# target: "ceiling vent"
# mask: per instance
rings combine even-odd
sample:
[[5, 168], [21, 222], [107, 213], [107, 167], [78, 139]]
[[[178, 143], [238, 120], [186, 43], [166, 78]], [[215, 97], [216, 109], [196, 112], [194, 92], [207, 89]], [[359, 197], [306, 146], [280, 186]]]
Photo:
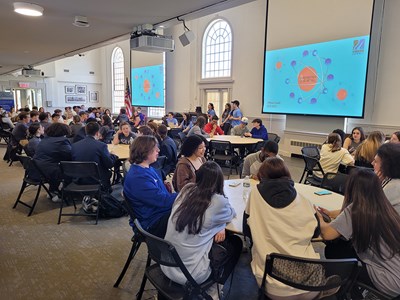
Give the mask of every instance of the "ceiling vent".
[[71, 23], [75, 26], [80, 27], [89, 27], [90, 25], [88, 21], [86, 16], [75, 16], [75, 19], [73, 23]]

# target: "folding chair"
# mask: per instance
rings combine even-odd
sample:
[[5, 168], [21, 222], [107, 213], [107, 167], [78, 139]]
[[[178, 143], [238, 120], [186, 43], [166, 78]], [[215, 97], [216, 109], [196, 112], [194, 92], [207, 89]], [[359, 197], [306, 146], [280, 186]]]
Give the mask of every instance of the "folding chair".
[[[197, 299], [196, 296], [201, 296], [205, 299], [212, 299], [212, 297], [206, 293], [207, 289], [216, 283], [211, 277], [201, 284], [198, 284], [191, 275], [183, 263], [179, 255], [173, 245], [167, 241], [157, 237], [145, 231], [141, 226], [137, 218], [134, 222], [141, 235], [143, 236], [147, 246], [149, 255], [146, 266], [145, 272], [140, 289], [136, 298], [140, 300], [147, 280], [148, 279], [162, 296], [168, 299], [174, 300], [183, 299]], [[186, 285], [181, 285], [174, 282], [164, 275], [160, 267], [160, 265], [179, 268], [187, 279]], [[155, 264], [150, 265], [151, 260], [155, 261]]]
[[338, 293], [339, 288], [343, 287], [340, 291], [341, 296], [348, 292], [358, 273], [358, 263], [357, 259], [333, 259], [329, 260], [304, 258], [275, 253], [270, 253], [266, 258], [265, 267], [261, 286], [259, 290], [259, 299], [265, 299], [265, 295], [266, 279], [267, 275], [289, 286], [306, 291], [322, 292], [319, 297], [324, 297]]
[[236, 171], [236, 174], [238, 174], [238, 164], [240, 159], [238, 155], [233, 149], [231, 143], [228, 141], [223, 141], [211, 140], [210, 143], [210, 159], [219, 163], [221, 167], [226, 167], [226, 162], [229, 161], [229, 165], [230, 171], [229, 175], [233, 174], [232, 173], [232, 168], [234, 167]]
[[325, 173], [321, 184], [320, 187], [340, 194], [344, 196], [346, 184], [348, 178], [347, 174], [338, 173], [334, 173], [328, 172], [329, 173]]
[[[40, 169], [39, 169], [34, 160], [27, 156], [16, 155], [20, 161], [24, 168], [25, 172], [23, 180], [20, 191], [16, 200], [13, 206], [14, 210], [19, 203], [29, 208], [30, 208], [29, 212], [27, 216], [31, 216], [36, 205], [42, 186], [51, 198], [51, 194], [49, 190], [45, 185], [47, 182], [46, 178]], [[25, 190], [28, 186], [38, 186], [35, 198], [31, 205], [21, 201], [21, 197]], [[39, 179], [33, 178], [28, 174], [34, 167], [39, 171], [40, 177]]]
[[318, 147], [314, 146], [306, 146], [301, 149], [302, 155], [304, 155], [315, 158], [318, 160], [320, 159], [320, 152]]
[[[61, 190], [61, 202], [58, 223], [59, 225], [62, 216], [95, 216], [96, 220], [95, 224], [97, 225], [98, 221], [100, 207], [102, 187], [103, 188], [97, 163], [95, 162], [65, 161], [61, 161], [59, 164], [63, 179], [63, 187]], [[79, 195], [96, 195], [99, 205], [97, 211], [94, 213], [86, 213], [76, 212], [77, 207], [76, 207], [74, 196]], [[75, 213], [63, 213], [64, 201], [65, 203], [68, 196], [72, 196], [71, 198], [75, 209]]]
[[[324, 172], [317, 158], [311, 157], [303, 154], [302, 156], [305, 163], [305, 167], [304, 168], [303, 173], [299, 182], [300, 183], [302, 182], [304, 178], [304, 184], [310, 183], [311, 185], [316, 186], [320, 186], [321, 182], [314, 178], [313, 173], [315, 171], [317, 171], [324, 175]], [[304, 177], [306, 174], [305, 179]]]
[[[131, 238], [132, 244], [132, 246], [130, 252], [123, 268], [117, 280], [114, 285], [115, 288], [117, 288], [125, 275], [126, 272], [131, 262], [135, 256], [140, 247], [141, 243], [144, 242], [144, 237], [139, 232], [136, 226], [133, 226], [133, 237]], [[134, 211], [132, 207], [125, 196], [124, 194], [125, 205], [128, 212], [132, 221], [136, 219], [136, 217]]]

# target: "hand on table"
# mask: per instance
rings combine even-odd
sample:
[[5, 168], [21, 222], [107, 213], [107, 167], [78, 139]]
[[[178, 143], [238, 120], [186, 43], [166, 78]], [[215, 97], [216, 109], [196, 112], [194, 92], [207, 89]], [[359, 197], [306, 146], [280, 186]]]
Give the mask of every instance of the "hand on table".
[[249, 137], [253, 136], [251, 135], [253, 134], [246, 132], [248, 133], [244, 133], [244, 136]]

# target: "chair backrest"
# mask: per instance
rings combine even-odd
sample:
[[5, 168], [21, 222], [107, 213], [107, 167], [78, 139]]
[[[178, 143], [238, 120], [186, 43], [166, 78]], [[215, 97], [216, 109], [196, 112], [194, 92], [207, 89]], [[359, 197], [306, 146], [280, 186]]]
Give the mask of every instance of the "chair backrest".
[[186, 134], [182, 132], [178, 132], [178, 136], [180, 139], [182, 143], [186, 140], [187, 136]]
[[268, 133], [268, 140], [271, 140], [277, 143], [279, 143], [280, 139], [280, 138], [277, 134], [273, 133]]
[[157, 161], [151, 164], [152, 167], [157, 170], [162, 170], [165, 166], [166, 161], [167, 157], [165, 156], [158, 156]]
[[314, 146], [306, 146], [301, 149], [302, 154], [307, 156], [310, 157], [316, 158], [318, 161], [320, 158], [320, 151], [318, 147]]
[[270, 253], [266, 258], [265, 269], [261, 289], [265, 291], [265, 280], [267, 275], [285, 284], [298, 289], [309, 291], [323, 291], [341, 287], [354, 281], [358, 273], [358, 263], [357, 259], [334, 259], [328, 260], [303, 258], [274, 253]]
[[255, 146], [254, 152], [260, 151], [264, 144], [264, 141], [259, 141]]
[[180, 258], [174, 246], [169, 242], [163, 239], [157, 237], [151, 234], [144, 230], [137, 219], [135, 219], [134, 223], [140, 234], [144, 236], [145, 240], [148, 250], [148, 252], [152, 260], [161, 265], [172, 267], [179, 267], [182, 272], [192, 286], [199, 288], [199, 286], [190, 274]]
[[68, 178], [76, 180], [90, 178], [101, 182], [100, 177], [98, 166], [97, 162], [77, 161], [61, 161], [59, 164], [61, 170], [64, 178]]
[[23, 166], [24, 170], [28, 170], [31, 166], [32, 162], [32, 158], [28, 156], [20, 155], [16, 154], [18, 155], [16, 155], [19, 160]]
[[217, 151], [219, 152], [228, 151], [228, 153], [229, 153], [233, 152], [232, 149], [231, 143], [229, 141], [225, 141], [211, 140], [210, 143], [211, 152], [215, 152]]
[[347, 183], [348, 175], [347, 174], [337, 173], [333, 173], [327, 172], [329, 173], [325, 173], [320, 187], [340, 194], [344, 195], [345, 191], [346, 183]]
[[320, 164], [318, 159], [314, 157], [306, 156], [308, 155], [304, 155], [302, 156], [305, 162], [305, 170], [306, 170], [310, 173], [312, 173], [314, 171], [318, 171], [322, 173], [323, 176], [324, 174], [323, 170]]
[[168, 133], [169, 133], [170, 137], [174, 139], [180, 139], [179, 134], [180, 131], [181, 133], [182, 129], [183, 128], [171, 128]]
[[107, 144], [111, 144], [111, 143], [113, 139], [114, 133], [115, 135], [115, 130], [110, 129], [107, 133], [104, 139], [104, 142]]

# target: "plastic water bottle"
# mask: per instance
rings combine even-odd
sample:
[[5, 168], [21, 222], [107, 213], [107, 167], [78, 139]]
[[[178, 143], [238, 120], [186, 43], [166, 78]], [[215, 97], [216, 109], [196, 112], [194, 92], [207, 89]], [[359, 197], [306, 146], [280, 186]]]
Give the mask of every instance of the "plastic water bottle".
[[132, 136], [130, 139], [130, 142], [128, 143], [132, 144], [134, 140]]
[[250, 180], [249, 176], [245, 176], [244, 180], [243, 181], [243, 199], [246, 203], [249, 197], [251, 188], [250, 187]]

